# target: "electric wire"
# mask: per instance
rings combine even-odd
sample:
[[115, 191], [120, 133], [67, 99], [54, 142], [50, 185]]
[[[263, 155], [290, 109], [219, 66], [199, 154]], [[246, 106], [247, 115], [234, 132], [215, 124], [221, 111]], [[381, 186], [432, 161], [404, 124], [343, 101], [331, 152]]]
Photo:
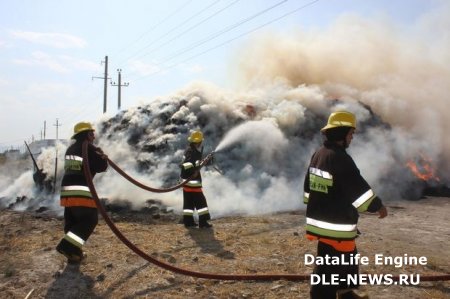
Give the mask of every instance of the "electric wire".
[[[195, 42], [186, 48], [179, 50], [171, 56], [168, 60], [172, 59], [184, 53], [200, 46], [238, 27], [242, 25], [283, 4], [289, 0], [282, 0], [273, 5], [262, 10], [231, 25], [212, 34], [199, 41]], [[184, 35], [191, 30], [197, 27], [219, 13], [227, 9], [236, 3], [241, 0], [236, 0], [231, 3], [225, 7], [214, 13], [205, 19], [195, 24], [162, 45], [154, 48], [139, 56], [138, 55], [138, 59], [144, 57], [166, 45], [180, 37]], [[136, 70], [129, 73], [129, 78], [133, 79], [133, 73], [137, 72]], [[158, 66], [165, 62], [161, 62], [155, 65]], [[136, 56], [133, 55], [127, 59], [129, 59]], [[124, 60], [120, 63], [122, 63], [126, 60]]]
[[[171, 56], [166, 60], [159, 64], [155, 65], [158, 69], [152, 73], [142, 76], [131, 80], [137, 81], [153, 76], [163, 71], [165, 71], [175, 67], [181, 64], [196, 58], [214, 50], [232, 42], [243, 37], [252, 33], [262, 28], [282, 19], [301, 10], [318, 2], [320, 0], [314, 0], [303, 5], [297, 8], [271, 20], [252, 29], [232, 38], [225, 41], [221, 43], [189, 57], [171, 65], [164, 67], [157, 67], [170, 60], [178, 56]], [[184, 53], [180, 53], [179, 56]]]
[[[253, 19], [273, 9], [286, 2], [288, 0], [283, 0], [257, 13], [219, 31], [198, 42], [191, 45], [171, 55], [158, 65], [164, 63], [173, 59], [186, 52], [196, 48], [209, 41], [216, 38], [221, 35], [232, 30]], [[165, 68], [160, 68], [156, 71], [138, 78], [135, 81], [154, 75], [160, 72], [174, 67], [184, 62], [188, 61], [220, 47], [247, 34], [246, 33], [233, 39], [195, 55], [188, 58], [178, 63]], [[189, 31], [197, 27], [219, 13], [232, 6], [240, 0], [235, 0], [230, 4], [197, 23], [170, 40], [163, 45], [165, 45], [188, 32]], [[159, 26], [169, 19], [190, 3], [193, 0], [189, 0], [175, 10], [150, 30], [142, 34], [135, 42], [141, 39], [145, 35]], [[84, 114], [91, 106], [87, 103], [77, 114], [72, 116], [69, 120], [72, 120]], [[218, 0], [195, 14], [191, 18], [197, 15], [211, 7], [221, 0]], [[176, 26], [167, 33], [169, 33], [186, 23], [188, 19], [187, 20]], [[66, 124], [71, 122], [65, 120]], [[143, 56], [150, 54], [148, 53]]]
[[139, 58], [140, 58], [144, 57], [158, 50], [164, 46], [184, 35], [188, 32], [196, 28], [213, 17], [224, 11], [241, 0], [236, 0], [226, 6], [215, 12], [211, 15], [198, 22], [180, 33], [171, 39], [162, 44], [161, 45], [150, 50], [144, 54], [138, 57]]
[[[237, 36], [223, 42], [219, 44], [204, 51], [189, 57], [186, 59], [179, 62], [175, 65], [171, 66], [171, 68], [175, 66], [188, 61], [205, 54], [211, 51], [221, 47], [234, 41], [252, 33], [260, 29], [294, 13], [301, 9], [305, 8], [310, 5], [314, 4], [314, 3], [319, 1], [320, 0], [315, 0], [313, 1], [308, 3], [303, 6], [298, 8], [293, 11], [292, 11], [263, 24], [256, 27]], [[172, 59], [176, 57], [169, 57], [168, 61]]]
[[[187, 47], [178, 51], [174, 53], [163, 61], [153, 66], [157, 68], [156, 71], [147, 75], [142, 77], [147, 77], [158, 73], [165, 70], [172, 68], [172, 66], [165, 68], [161, 68], [157, 67], [164, 63], [173, 59], [206, 43], [244, 24], [266, 13], [271, 10], [272, 10], [288, 1], [286, 0], [282, 0], [273, 5], [262, 10], [233, 24], [214, 33], [199, 41], [193, 43]], [[178, 62], [175, 66], [180, 64]], [[131, 80], [133, 79], [131, 75]], [[215, 49], [219, 47], [215, 47]], [[210, 50], [206, 51], [209, 52]]]
[[[92, 122], [91, 118], [92, 119], [100, 115], [101, 111], [95, 111], [92, 104], [94, 100], [103, 98], [102, 92], [100, 89], [94, 88], [92, 84], [85, 83], [85, 88], [81, 88], [83, 94], [79, 95], [80, 100], [73, 103], [75, 107], [70, 107], [76, 111], [70, 114], [66, 114], [67, 117], [59, 119], [70, 128], [65, 131], [71, 131], [73, 124], [82, 121], [87, 121]], [[66, 136], [68, 140], [71, 135]]]
[[207, 37], [185, 48], [178, 51], [167, 58], [165, 59], [169, 60], [173, 59], [173, 58], [185, 53], [218, 37], [223, 34], [228, 32], [248, 22], [281, 5], [288, 1], [286, 0], [282, 0], [274, 5], [262, 10], [255, 14], [242, 20], [215, 33], [214, 33]]
[[143, 33], [135, 40], [126, 46], [121, 49], [117, 52], [119, 54], [129, 47], [133, 45], [139, 41], [146, 35], [156, 29], [161, 25], [171, 18], [179, 12], [189, 4], [193, 0], [188, 0], [174, 10], [155, 25], [151, 28]]
[[137, 56], [143, 51], [144, 51], [149, 47], [156, 43], [157, 43], [162, 39], [166, 37], [171, 33], [182, 26], [189, 21], [202, 13], [222, 0], [218, 0], [213, 3], [197, 12], [193, 15], [189, 17], [168, 31], [160, 35], [160, 36], [153, 40], [142, 48], [127, 58], [123, 60], [118, 64], [121, 65], [124, 61], [129, 60]]

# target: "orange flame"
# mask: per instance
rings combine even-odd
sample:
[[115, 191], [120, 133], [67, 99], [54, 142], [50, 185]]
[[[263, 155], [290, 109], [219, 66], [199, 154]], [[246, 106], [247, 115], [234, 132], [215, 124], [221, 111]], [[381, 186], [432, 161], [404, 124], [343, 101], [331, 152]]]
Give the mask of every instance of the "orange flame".
[[415, 162], [411, 160], [406, 163], [406, 165], [416, 177], [424, 181], [427, 181], [434, 180], [438, 182], [440, 181], [439, 177], [436, 176], [435, 173], [434, 167], [431, 165], [433, 164], [430, 158], [426, 157], [425, 155], [421, 154], [418, 163], [415, 163]]

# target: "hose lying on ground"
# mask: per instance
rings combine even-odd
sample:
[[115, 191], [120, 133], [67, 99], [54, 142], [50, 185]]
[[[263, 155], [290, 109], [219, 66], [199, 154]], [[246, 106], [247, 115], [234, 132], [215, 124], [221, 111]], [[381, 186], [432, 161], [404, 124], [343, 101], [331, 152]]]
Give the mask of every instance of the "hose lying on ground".
[[[162, 268], [170, 271], [176, 273], [199, 278], [223, 280], [244, 281], [242, 280], [263, 281], [286, 280], [293, 281], [304, 281], [310, 278], [310, 274], [224, 274], [208, 273], [193, 271], [177, 267], [156, 259], [148, 255], [137, 247], [124, 236], [111, 220], [101, 203], [93, 183], [93, 178], [89, 168], [88, 151], [88, 142], [86, 141], [82, 145], [83, 166], [83, 170], [91, 193], [102, 216], [107, 224], [116, 236], [129, 248], [135, 253], [144, 259]], [[138, 184], [137, 185], [146, 190], [159, 190], [154, 192], [166, 192], [179, 188], [185, 184], [187, 180], [182, 183], [167, 189], [157, 189], [146, 186], [134, 180], [123, 172], [118, 166], [108, 159], [108, 161], [112, 167], [122, 175], [126, 176], [127, 180], [134, 181]], [[444, 274], [446, 275], [424, 276], [419, 277], [421, 281], [441, 281], [450, 280], [450, 274]], [[393, 281], [399, 281], [399, 275], [392, 277]]]

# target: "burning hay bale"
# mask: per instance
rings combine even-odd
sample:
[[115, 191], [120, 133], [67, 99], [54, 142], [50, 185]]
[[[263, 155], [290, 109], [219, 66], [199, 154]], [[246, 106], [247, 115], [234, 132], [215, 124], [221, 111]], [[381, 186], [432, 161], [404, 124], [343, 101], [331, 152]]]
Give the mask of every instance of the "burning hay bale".
[[[98, 142], [112, 160], [137, 179], [155, 187], [173, 186], [179, 182], [179, 168], [187, 135], [194, 129], [201, 129], [206, 137], [204, 152], [215, 152], [215, 167], [205, 167], [205, 189], [211, 199], [211, 209], [216, 217], [238, 213], [255, 214], [299, 209], [303, 205], [297, 198], [309, 155], [322, 141], [322, 137], [317, 133], [322, 126], [329, 111], [345, 108], [355, 112], [360, 122], [351, 151], [362, 171], [383, 199], [420, 199], [425, 189], [440, 185], [444, 191], [446, 187], [445, 180], [440, 181], [432, 165], [439, 163], [433, 158], [425, 157], [422, 153], [429, 147], [424, 143], [411, 144], [411, 136], [388, 123], [368, 105], [361, 102], [321, 98], [319, 108], [307, 98], [286, 96], [293, 91], [288, 90], [269, 100], [263, 100], [264, 95], [247, 103], [231, 98], [217, 90], [206, 89], [202, 86], [196, 86], [182, 94], [157, 100], [145, 105], [130, 109], [98, 123]], [[113, 204], [123, 199], [143, 209], [149, 194], [132, 186], [111, 170], [95, 182], [101, 196], [108, 199], [108, 203]], [[174, 208], [175, 213], [180, 210], [181, 196], [175, 192], [170, 194], [156, 196], [164, 205]], [[50, 169], [54, 156], [48, 154], [37, 157], [38, 162]], [[305, 91], [314, 92], [313, 88], [304, 86]], [[32, 194], [27, 194], [27, 198], [40, 198]], [[12, 189], [5, 193], [13, 197]], [[59, 173], [63, 171], [61, 162]]]

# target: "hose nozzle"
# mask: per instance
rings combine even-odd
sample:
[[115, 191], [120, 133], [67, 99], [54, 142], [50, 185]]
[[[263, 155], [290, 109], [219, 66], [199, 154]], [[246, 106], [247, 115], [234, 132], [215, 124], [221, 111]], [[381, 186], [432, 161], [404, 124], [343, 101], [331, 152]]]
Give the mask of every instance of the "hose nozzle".
[[202, 161], [202, 165], [206, 165], [207, 164], [214, 158], [214, 154], [215, 152], [213, 151], [207, 155]]

